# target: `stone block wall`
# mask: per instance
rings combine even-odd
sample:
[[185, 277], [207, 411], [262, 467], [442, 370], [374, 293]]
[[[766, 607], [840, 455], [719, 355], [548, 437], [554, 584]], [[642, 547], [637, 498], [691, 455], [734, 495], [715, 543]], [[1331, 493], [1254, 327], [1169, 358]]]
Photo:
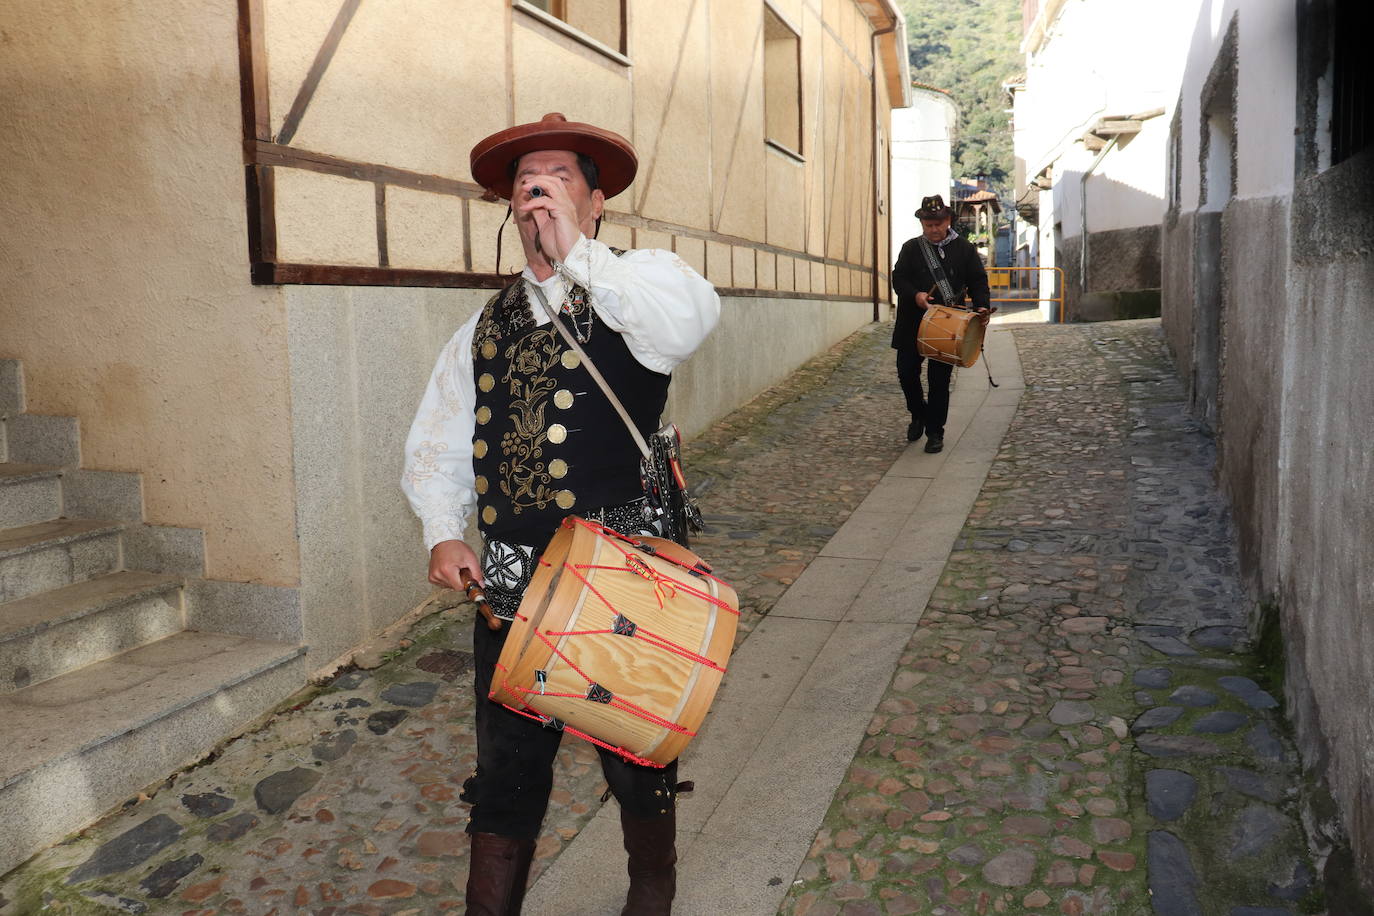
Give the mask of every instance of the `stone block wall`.
[[1158, 290], [1161, 283], [1161, 228], [1156, 224], [1146, 226], [1089, 233], [1088, 242], [1088, 267], [1087, 290], [1083, 288], [1081, 265], [1082, 247], [1081, 235], [1065, 238], [1061, 246], [1062, 260], [1058, 263], [1064, 270], [1067, 320], [1101, 320], [1114, 316], [1104, 315], [1094, 318], [1083, 313], [1084, 298], [1087, 293]]

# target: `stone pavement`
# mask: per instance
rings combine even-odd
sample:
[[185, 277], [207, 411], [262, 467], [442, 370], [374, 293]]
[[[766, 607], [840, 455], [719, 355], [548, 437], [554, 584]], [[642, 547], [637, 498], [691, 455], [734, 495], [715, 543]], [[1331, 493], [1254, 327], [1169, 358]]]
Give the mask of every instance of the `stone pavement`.
[[1297, 765], [1265, 671], [1248, 651], [1246, 601], [1240, 590], [1228, 519], [1212, 482], [1213, 445], [1186, 416], [1183, 394], [1164, 349], [1156, 321], [1017, 330], [1027, 391], [937, 587], [781, 911], [794, 916], [1019, 913], [1275, 916], [1321, 910], [1296, 813]]
[[[1027, 390], [1017, 391], [1012, 331], [992, 333], [990, 347], [1004, 389], [989, 393], [977, 370], [960, 373], [946, 454], [930, 457], [900, 441], [905, 426], [883, 325], [865, 329], [691, 443], [687, 459], [714, 530], [696, 545], [742, 593], [741, 645], [705, 734], [682, 765], [699, 790], [682, 800], [681, 914], [847, 913], [1104, 912], [1252, 916], [1319, 911], [1293, 813], [1294, 763], [1265, 673], [1246, 651], [1244, 612], [1225, 515], [1210, 481], [1211, 445], [1187, 420], [1154, 321], [1016, 330]], [[91, 829], [0, 879], [0, 913], [421, 914], [460, 910], [466, 869], [465, 806], [455, 796], [472, 763], [469, 610], [457, 607], [422, 620], [405, 649], [374, 672], [353, 671]], [[526, 913], [610, 913], [625, 883], [610, 809], [597, 818], [602, 781], [590, 750], [569, 739], [558, 761], [557, 783]]]

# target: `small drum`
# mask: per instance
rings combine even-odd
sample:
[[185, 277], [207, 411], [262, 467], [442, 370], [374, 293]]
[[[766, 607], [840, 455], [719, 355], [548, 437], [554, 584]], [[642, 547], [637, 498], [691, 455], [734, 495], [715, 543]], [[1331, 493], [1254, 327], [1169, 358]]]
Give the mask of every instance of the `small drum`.
[[710, 574], [708, 566], [689, 550], [663, 538], [628, 538], [599, 524], [569, 516], [552, 538], [526, 591], [497, 665], [490, 698], [591, 741], [635, 763], [662, 767], [675, 760], [698, 731], [722, 679], [733, 644], [739, 615], [736, 591]]
[[919, 355], [957, 366], [968, 368], [974, 365], [981, 354], [985, 328], [975, 311], [932, 304], [925, 312], [918, 329], [917, 340]]

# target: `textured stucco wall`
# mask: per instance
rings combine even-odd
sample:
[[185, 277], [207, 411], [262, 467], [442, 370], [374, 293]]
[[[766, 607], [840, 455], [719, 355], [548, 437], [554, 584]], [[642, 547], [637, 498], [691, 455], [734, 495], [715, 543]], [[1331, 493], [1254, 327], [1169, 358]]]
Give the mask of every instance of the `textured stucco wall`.
[[891, 256], [894, 263], [904, 242], [920, 233], [920, 222], [914, 214], [924, 196], [939, 194], [949, 202], [952, 182], [951, 145], [958, 118], [957, 106], [946, 94], [930, 90], [914, 89], [910, 108], [894, 110], [892, 114], [892, 147]]
[[[1105, 157], [1086, 183], [1089, 206], [1088, 229], [1094, 233], [1150, 225], [1158, 225], [1164, 214], [1165, 152], [1169, 137], [1169, 118], [1166, 113], [1142, 122], [1141, 131], [1116, 147]], [[1075, 216], [1071, 225], [1078, 226], [1080, 220]], [[1064, 231], [1070, 231], [1067, 219]]]
[[0, 136], [0, 191], [7, 217], [0, 231], [0, 263], [6, 278], [0, 297], [0, 355], [24, 360], [30, 411], [80, 417], [84, 467], [143, 472], [146, 515], [151, 523], [204, 528], [209, 576], [287, 586], [297, 582], [284, 312], [279, 291], [252, 287], [248, 282], [235, 6], [178, 0], [90, 4], [58, 0], [0, 5], [0, 80], [5, 87], [6, 129]]

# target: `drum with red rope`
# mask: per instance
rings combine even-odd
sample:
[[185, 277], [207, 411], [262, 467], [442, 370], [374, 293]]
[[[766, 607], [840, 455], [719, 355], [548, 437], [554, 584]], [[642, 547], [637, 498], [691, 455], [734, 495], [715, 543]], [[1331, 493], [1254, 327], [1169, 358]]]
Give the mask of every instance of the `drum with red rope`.
[[570, 516], [564, 521], [543, 554], [513, 622], [496, 669], [490, 699], [589, 740], [641, 765], [663, 766], [676, 759], [699, 730], [726, 669], [738, 622], [738, 598], [733, 588], [711, 574], [709, 566], [689, 550], [669, 540], [649, 537], [630, 538], [599, 524]]

